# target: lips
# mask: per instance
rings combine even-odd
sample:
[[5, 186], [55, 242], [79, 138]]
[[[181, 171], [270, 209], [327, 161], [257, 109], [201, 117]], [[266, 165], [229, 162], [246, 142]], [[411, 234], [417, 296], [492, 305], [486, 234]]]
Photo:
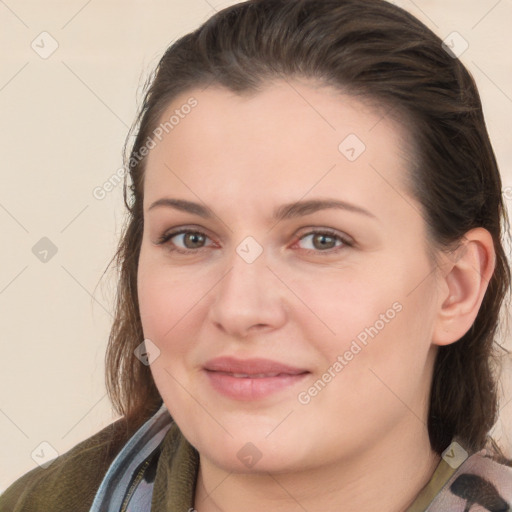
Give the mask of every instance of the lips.
[[205, 372], [212, 387], [218, 392], [230, 398], [238, 400], [256, 400], [261, 399], [298, 383], [310, 372], [306, 369], [292, 366], [266, 359], [256, 358], [242, 360], [230, 357], [220, 357], [209, 361], [204, 366]]
[[205, 365], [206, 370], [226, 373], [236, 375], [234, 376], [259, 378], [264, 377], [273, 377], [280, 374], [291, 375], [296, 375], [307, 372], [307, 369], [294, 367], [278, 362], [266, 359], [256, 358], [242, 360], [230, 357], [220, 357], [209, 361]]

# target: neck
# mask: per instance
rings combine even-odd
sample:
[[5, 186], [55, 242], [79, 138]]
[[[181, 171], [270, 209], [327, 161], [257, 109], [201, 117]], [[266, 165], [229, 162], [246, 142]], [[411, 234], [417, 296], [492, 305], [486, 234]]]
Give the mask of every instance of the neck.
[[379, 510], [383, 512], [405, 512], [421, 490], [429, 481], [441, 457], [431, 450], [426, 428], [413, 416], [410, 422], [368, 448], [350, 460], [342, 459], [332, 466], [315, 468], [293, 473], [253, 473], [249, 474], [233, 473], [219, 468], [201, 456], [195, 498], [195, 509], [204, 512], [233, 512], [243, 510], [247, 512], [258, 512], [262, 510], [272, 510], [276, 512], [288, 512], [302, 510], [321, 510], [330, 511], [343, 509], [344, 512], [359, 512], [363, 510]]

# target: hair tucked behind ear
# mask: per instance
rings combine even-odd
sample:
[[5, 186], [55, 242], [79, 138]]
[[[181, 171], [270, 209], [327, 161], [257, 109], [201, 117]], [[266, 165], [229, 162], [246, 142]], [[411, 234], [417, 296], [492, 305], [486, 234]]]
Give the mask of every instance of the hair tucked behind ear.
[[474, 325], [458, 342], [439, 348], [434, 371], [428, 424], [431, 446], [440, 454], [455, 435], [471, 450], [482, 449], [497, 418], [496, 364], [498, 352], [496, 339], [500, 309], [510, 287], [510, 271], [502, 243], [508, 222], [502, 197], [500, 176], [484, 120], [480, 98], [474, 80], [460, 61], [446, 52], [439, 37], [406, 11], [382, 0], [253, 0], [222, 9], [193, 32], [182, 37], [168, 48], [148, 82], [143, 104], [135, 124], [137, 133], [126, 162], [131, 180], [130, 187], [125, 182], [124, 199], [128, 216], [115, 258], [120, 272], [116, 310], [106, 358], [106, 379], [108, 392], [117, 412], [125, 416], [129, 429], [141, 424], [162, 402], [148, 367], [135, 358], [133, 352], [143, 339], [137, 299], [137, 268], [143, 229], [143, 181], [145, 161], [140, 152], [168, 104], [179, 94], [196, 87], [217, 83], [237, 93], [255, 92], [269, 80], [293, 76], [310, 78], [386, 108], [409, 127], [414, 159], [411, 170], [411, 187], [422, 206], [432, 245], [441, 249], [450, 247], [473, 227], [483, 227], [492, 234], [496, 256], [496, 266]]

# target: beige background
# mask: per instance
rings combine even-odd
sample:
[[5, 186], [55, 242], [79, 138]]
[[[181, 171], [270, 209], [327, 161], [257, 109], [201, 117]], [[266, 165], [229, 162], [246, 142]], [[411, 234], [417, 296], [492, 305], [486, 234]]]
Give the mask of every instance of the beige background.
[[[0, 323], [2, 351], [0, 362], [0, 492], [25, 472], [37, 466], [30, 454], [51, 453], [50, 444], [60, 455], [114, 420], [105, 391], [103, 359], [112, 316], [114, 280], [100, 277], [113, 254], [120, 229], [123, 210], [121, 185], [99, 201], [91, 193], [120, 168], [123, 142], [141, 99], [140, 90], [146, 77], [171, 41], [197, 27], [219, 8], [235, 3], [208, 0], [126, 1], [101, 0], [45, 1], [0, 0], [0, 43], [2, 62], [0, 69], [0, 119], [2, 151], [0, 202], [0, 226], [2, 237], [0, 276]], [[474, 76], [481, 91], [488, 127], [502, 172], [510, 209], [512, 202], [512, 149], [509, 126], [512, 113], [511, 0], [406, 0], [393, 2], [408, 9], [443, 38], [456, 30], [470, 45], [461, 58]], [[509, 390], [502, 402], [501, 418], [495, 433], [512, 456], [512, 394]], [[45, 236], [57, 247], [57, 253], [43, 264], [31, 250]], [[509, 361], [502, 377], [507, 389], [511, 389], [512, 367]], [[32, 42], [40, 53], [51, 51], [51, 44], [59, 44], [56, 52], [44, 59], [31, 47]], [[501, 437], [505, 425], [509, 437]]]

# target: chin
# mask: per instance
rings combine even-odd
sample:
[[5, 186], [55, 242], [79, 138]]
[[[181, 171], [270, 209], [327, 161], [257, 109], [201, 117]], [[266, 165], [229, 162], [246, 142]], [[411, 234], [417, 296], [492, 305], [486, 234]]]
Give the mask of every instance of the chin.
[[292, 471], [300, 466], [299, 462], [292, 459], [292, 453], [278, 452], [272, 451], [265, 448], [260, 449], [255, 445], [250, 445], [246, 443], [240, 448], [236, 447], [226, 450], [211, 450], [211, 447], [203, 451], [200, 451], [202, 457], [206, 457], [211, 463], [225, 471], [241, 474], [259, 474], [276, 473]]
[[239, 429], [237, 433], [228, 427], [229, 431], [233, 433], [233, 438], [224, 432], [218, 437], [206, 432], [199, 434], [197, 438], [190, 438], [191, 444], [195, 446], [199, 453], [217, 467], [229, 472], [252, 474], [272, 472], [287, 472], [301, 467], [305, 460], [306, 453], [299, 453], [298, 447], [304, 450], [303, 440], [293, 438], [289, 436], [281, 437], [274, 433], [269, 438], [265, 438], [265, 434], [261, 434], [261, 430], [256, 434], [254, 430], [245, 429]]

